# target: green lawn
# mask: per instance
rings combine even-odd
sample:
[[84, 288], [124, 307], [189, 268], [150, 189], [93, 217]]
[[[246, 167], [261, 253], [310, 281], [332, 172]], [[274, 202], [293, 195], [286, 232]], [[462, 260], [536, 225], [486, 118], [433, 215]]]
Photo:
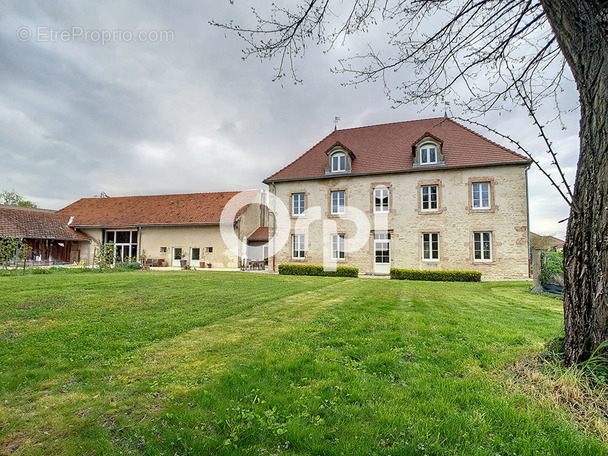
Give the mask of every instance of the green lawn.
[[527, 293], [529, 283], [442, 283], [200, 272], [33, 275], [0, 279], [0, 454], [151, 454], [424, 455], [608, 455], [606, 447], [559, 408], [511, 387], [509, 365], [542, 350], [545, 340], [557, 335], [562, 324], [561, 301]]

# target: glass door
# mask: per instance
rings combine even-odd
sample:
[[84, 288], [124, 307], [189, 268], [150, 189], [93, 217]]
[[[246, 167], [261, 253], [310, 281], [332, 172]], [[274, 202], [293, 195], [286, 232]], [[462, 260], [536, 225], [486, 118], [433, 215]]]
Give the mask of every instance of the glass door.
[[374, 233], [374, 274], [390, 274], [390, 233]]

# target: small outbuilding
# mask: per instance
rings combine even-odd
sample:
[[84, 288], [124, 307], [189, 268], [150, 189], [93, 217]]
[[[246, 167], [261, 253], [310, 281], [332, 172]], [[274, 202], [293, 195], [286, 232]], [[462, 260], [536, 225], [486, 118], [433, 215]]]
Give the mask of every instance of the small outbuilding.
[[0, 205], [0, 238], [15, 238], [26, 242], [29, 248], [27, 259], [31, 265], [44, 265], [72, 263], [81, 261], [81, 251], [86, 251], [91, 241], [88, 236], [69, 226], [70, 216], [51, 210], [4, 205]]

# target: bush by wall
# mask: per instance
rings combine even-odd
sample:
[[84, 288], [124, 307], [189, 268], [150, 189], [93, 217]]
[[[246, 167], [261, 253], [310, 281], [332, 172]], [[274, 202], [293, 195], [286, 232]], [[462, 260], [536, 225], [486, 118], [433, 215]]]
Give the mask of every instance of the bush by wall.
[[564, 285], [563, 256], [563, 252], [542, 252], [541, 257], [541, 273], [539, 277], [541, 283], [563, 286]]
[[426, 271], [391, 268], [390, 273], [391, 279], [408, 280], [435, 281], [469, 282], [481, 282], [481, 272], [469, 271]]
[[336, 271], [325, 271], [322, 266], [291, 264], [282, 264], [278, 266], [279, 274], [284, 275], [320, 276], [349, 277], [358, 277], [358, 268], [337, 266]]

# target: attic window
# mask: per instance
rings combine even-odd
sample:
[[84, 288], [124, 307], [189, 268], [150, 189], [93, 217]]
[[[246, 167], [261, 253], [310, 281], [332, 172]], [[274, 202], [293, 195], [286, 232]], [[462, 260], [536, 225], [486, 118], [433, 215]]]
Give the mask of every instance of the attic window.
[[437, 148], [433, 145], [425, 145], [420, 148], [420, 164], [433, 164], [437, 163]]
[[413, 163], [414, 167], [430, 166], [445, 165], [445, 160], [442, 149], [442, 141], [430, 135], [426, 135], [416, 143], [413, 151], [415, 155]]
[[325, 166], [325, 174], [327, 175], [334, 174], [351, 173], [352, 169], [352, 161], [355, 157], [353, 153], [349, 151], [339, 144], [336, 144], [326, 152], [328, 159]]
[[331, 172], [345, 172], [346, 170], [346, 155], [341, 152], [337, 152], [339, 153], [334, 153], [331, 157]]

